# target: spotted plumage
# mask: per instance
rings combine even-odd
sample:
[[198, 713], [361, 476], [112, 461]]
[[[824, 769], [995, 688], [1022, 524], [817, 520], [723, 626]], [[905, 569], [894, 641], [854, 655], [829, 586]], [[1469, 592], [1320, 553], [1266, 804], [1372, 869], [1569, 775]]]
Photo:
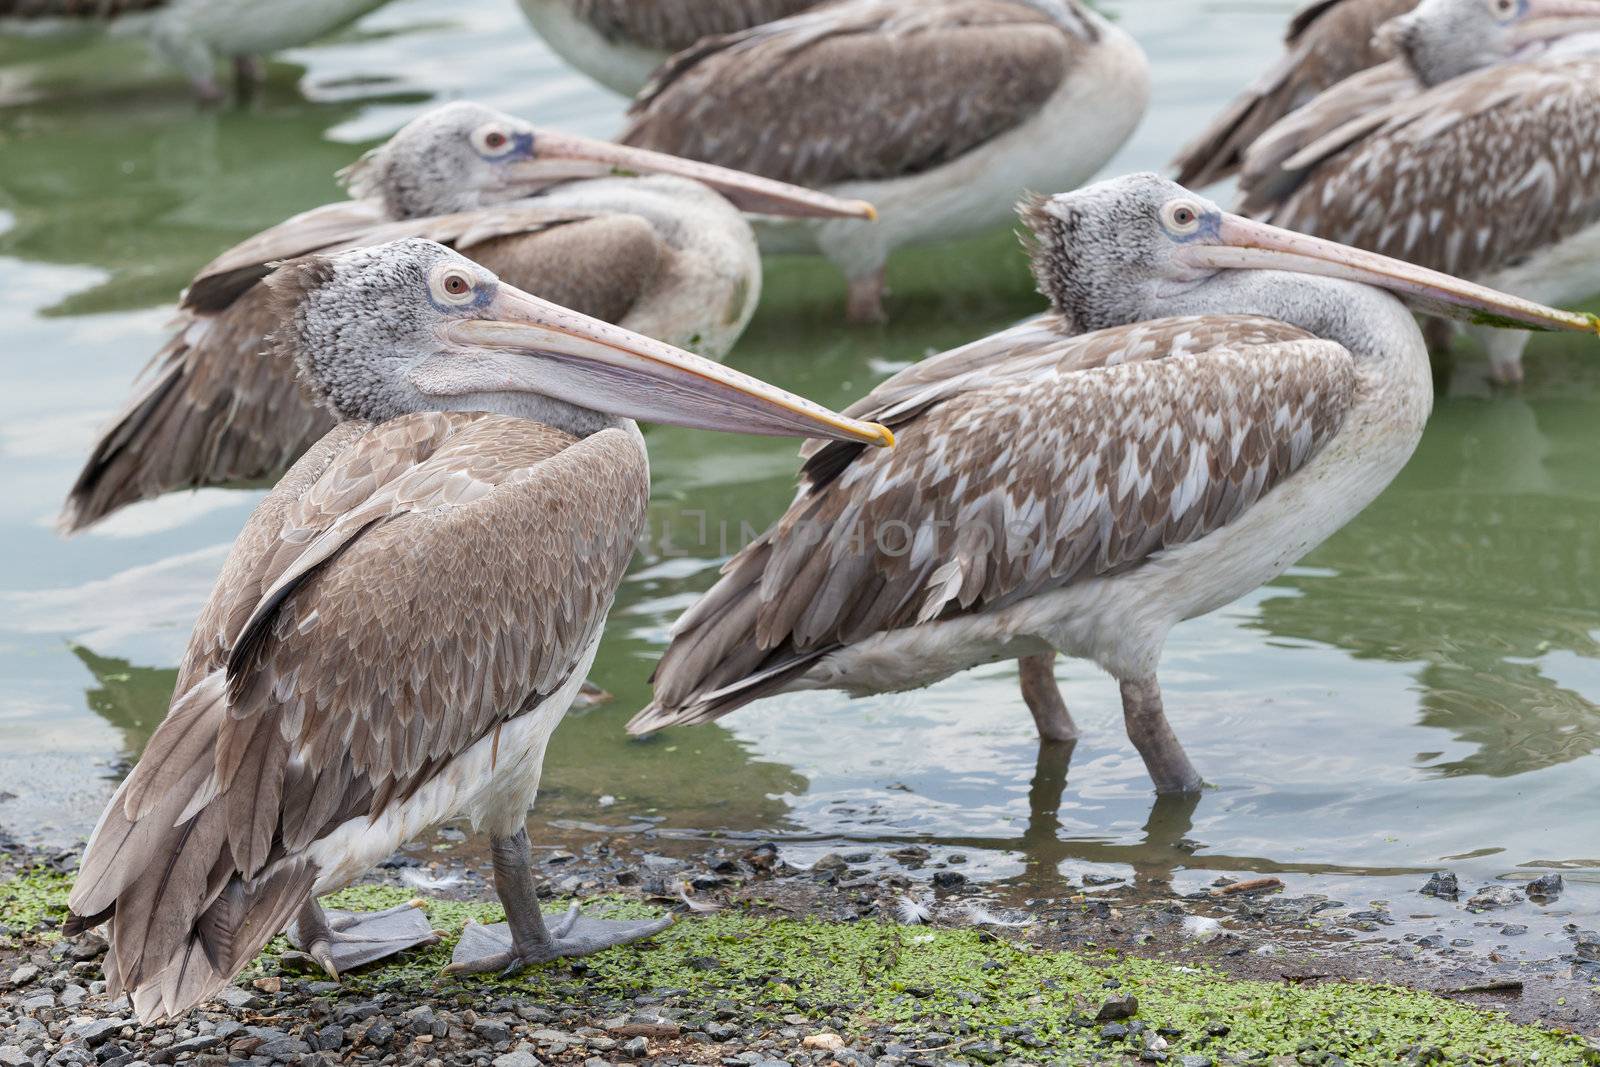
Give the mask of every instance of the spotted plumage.
[[1600, 58], [1499, 68], [1455, 80], [1393, 104], [1308, 146], [1285, 163], [1276, 197], [1247, 187], [1243, 209], [1255, 217], [1466, 277], [1480, 277], [1600, 222]]
[[1173, 165], [1178, 183], [1197, 189], [1230, 177], [1242, 164], [1245, 153], [1264, 132], [1330, 87], [1390, 58], [1377, 36], [1378, 27], [1413, 8], [1417, 0], [1314, 0], [1293, 16], [1286, 34], [1284, 56], [1231, 104], [1175, 158]]
[[1202, 782], [1166, 719], [1156, 673], [1167, 634], [1178, 622], [1216, 610], [1274, 578], [1356, 516], [1404, 466], [1419, 441], [1433, 401], [1427, 351], [1412, 313], [1395, 295], [1444, 312], [1593, 332], [1594, 317], [1555, 311], [1398, 262], [1238, 217], [1154, 175], [1144, 173], [1021, 204], [1036, 277], [1053, 310], [1040, 318], [905, 369], [849, 410], [894, 429], [895, 451], [872, 454], [839, 442], [807, 444], [796, 500], [775, 524], [726, 564], [717, 584], [677, 621], [654, 678], [654, 700], [628, 724], [634, 733], [713, 720], [765, 695], [828, 688], [858, 696], [917, 689], [981, 664], [1013, 658], [1042, 742], [1071, 742], [1079, 736], [1052, 673], [1057, 654], [1093, 661], [1119, 681], [1128, 733], [1159, 792], [1193, 792]]
[[877, 455], [834, 444], [811, 450], [796, 501], [774, 527], [729, 563], [717, 588], [680, 620], [657, 674], [656, 706], [635, 722], [638, 729], [703, 721], [725, 714], [829, 653], [882, 632], [995, 611], [1060, 588], [1139, 567], [1234, 520], [1319, 452], [1340, 428], [1357, 389], [1350, 353], [1272, 320], [1222, 317], [1160, 320], [1073, 337], [1062, 332], [1060, 320], [1045, 319], [937, 358], [938, 376], [919, 366], [891, 379], [849, 410], [894, 428], [899, 447]]

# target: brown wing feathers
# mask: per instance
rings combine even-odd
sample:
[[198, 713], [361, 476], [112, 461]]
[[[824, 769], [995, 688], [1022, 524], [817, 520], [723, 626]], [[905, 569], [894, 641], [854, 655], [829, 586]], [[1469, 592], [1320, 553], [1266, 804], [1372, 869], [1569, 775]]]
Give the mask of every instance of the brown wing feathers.
[[1290, 24], [1286, 40], [1286, 55], [1263, 78], [1240, 95], [1212, 124], [1179, 153], [1173, 164], [1179, 184], [1198, 189], [1230, 177], [1241, 165], [1250, 146], [1273, 125], [1337, 82], [1390, 58], [1373, 39], [1381, 24], [1412, 9], [1418, 0], [1320, 0], [1303, 8]]
[[[1232, 521], [1299, 468], [1337, 431], [1354, 389], [1353, 367], [1345, 350], [1268, 319], [1170, 319], [1058, 341], [1051, 368], [1037, 354], [1011, 365], [963, 358], [950, 366], [977, 366], [946, 380], [914, 367], [903, 374], [927, 380], [925, 405], [893, 378], [873, 394], [912, 414], [893, 425], [900, 443], [893, 451], [813, 451], [797, 500], [775, 526], [730, 562], [717, 586], [681, 618], [655, 675], [656, 700], [629, 724], [635, 733], [715, 718], [774, 688], [822, 655], [880, 633], [969, 612], [995, 610], [1045, 590], [1140, 565], [1152, 553], [1202, 536]], [[1249, 350], [1263, 344], [1282, 348], [1270, 362]], [[868, 417], [880, 415], [870, 397], [857, 408]]]
[[103, 818], [70, 901], [76, 930], [110, 921], [109, 983], [131, 992], [142, 1019], [178, 1014], [223, 985], [307, 900], [319, 873], [305, 851], [350, 818], [375, 817], [509, 718], [528, 711], [567, 680], [600, 626], [642, 523], [648, 492], [641, 450], [627, 434], [609, 430], [580, 442], [537, 424], [479, 414], [434, 414], [338, 428], [291, 470], [243, 531], [195, 631], [172, 711]]
[[803, 185], [822, 186], [847, 180], [886, 178], [921, 172], [951, 161], [1025, 121], [1058, 89], [1086, 43], [1024, 5], [996, 0], [950, 0], [922, 5], [846, 0], [742, 33], [703, 41], [670, 59], [637, 99], [621, 141]]
[[688, 47], [705, 37], [736, 32], [790, 15], [816, 4], [819, 0], [650, 0], [571, 0], [575, 13], [607, 39], [628, 41], [671, 52]]

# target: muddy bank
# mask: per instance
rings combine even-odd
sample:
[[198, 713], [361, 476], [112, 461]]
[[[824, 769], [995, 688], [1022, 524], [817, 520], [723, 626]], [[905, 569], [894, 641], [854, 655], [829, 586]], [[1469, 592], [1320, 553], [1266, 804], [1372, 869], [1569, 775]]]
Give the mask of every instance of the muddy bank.
[[1600, 942], [1574, 931], [1569, 954], [1535, 962], [1433, 941], [1424, 935], [1385, 936], [1390, 909], [1288, 895], [1270, 882], [1216, 886], [1186, 899], [1124, 883], [1083, 887], [1052, 900], [1017, 899], [967, 878], [961, 854], [936, 855], [919, 846], [838, 851], [799, 868], [772, 844], [732, 846], [575, 830], [542, 834], [537, 860], [554, 897], [576, 896], [617, 915], [675, 913], [680, 921], [653, 943], [501, 980], [444, 980], [437, 975], [463, 922], [497, 920], [483, 859], [463, 832], [447, 827], [437, 838], [414, 843], [338, 902], [353, 908], [420, 898], [447, 941], [335, 982], [302, 970], [280, 941], [215, 1003], [171, 1026], [136, 1028], [125, 1003], [105, 997], [97, 936], [69, 942], [54, 936], [75, 853], [42, 854], [0, 840], [0, 1066], [162, 1063], [423, 1063], [533, 1067], [537, 1063], [880, 1064], [1011, 1061], [1207, 1063], [1600, 1062], [1592, 1040], [1600, 1036]]

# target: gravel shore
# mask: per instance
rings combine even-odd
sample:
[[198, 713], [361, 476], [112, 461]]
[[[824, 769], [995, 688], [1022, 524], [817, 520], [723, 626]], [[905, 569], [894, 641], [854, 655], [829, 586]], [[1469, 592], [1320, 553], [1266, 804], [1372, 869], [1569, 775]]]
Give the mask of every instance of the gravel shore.
[[[676, 912], [680, 921], [648, 948], [629, 948], [507, 980], [445, 981], [437, 975], [445, 948], [419, 952], [336, 983], [299, 969], [280, 941], [215, 1002], [170, 1025], [137, 1027], [124, 1000], [105, 996], [97, 934], [66, 941], [53, 935], [77, 852], [39, 853], [0, 838], [0, 1050], [0, 1067], [76, 1065], [340, 1063], [531, 1067], [541, 1064], [847, 1064], [855, 1067], [1010, 1062], [1170, 1062], [1178, 1065], [1510, 1061], [1521, 1049], [1542, 1062], [1600, 1063], [1593, 1044], [1514, 1025], [1531, 1022], [1600, 1038], [1600, 936], [1574, 928], [1569, 951], [1541, 960], [1509, 959], [1493, 943], [1514, 938], [1530, 889], [1496, 885], [1477, 893], [1435, 879], [1425, 899], [1459, 907], [1465, 921], [1493, 931], [1481, 951], [1413, 930], [1389, 937], [1396, 910], [1285, 894], [1276, 879], [1219, 884], [1182, 898], [1121, 882], [1067, 888], [1058, 899], [1011, 899], [963, 875], [961, 857], [915, 846], [830, 853], [801, 869], [772, 844], [739, 845], [581, 833], [545, 843], [537, 857], [552, 896], [580, 898], [623, 913]], [[458, 829], [397, 854], [342, 903], [357, 907], [421, 896], [435, 925], [452, 936], [466, 919], [495, 919], [484, 859]], [[1433, 999], [1356, 984], [1376, 981], [1452, 995]], [[1288, 1046], [1272, 1035], [1298, 1027], [1303, 1036]], [[1362, 1038], [1344, 1032], [1355, 1019], [1373, 1030]], [[1322, 1041], [1317, 1012], [1335, 1021]]]

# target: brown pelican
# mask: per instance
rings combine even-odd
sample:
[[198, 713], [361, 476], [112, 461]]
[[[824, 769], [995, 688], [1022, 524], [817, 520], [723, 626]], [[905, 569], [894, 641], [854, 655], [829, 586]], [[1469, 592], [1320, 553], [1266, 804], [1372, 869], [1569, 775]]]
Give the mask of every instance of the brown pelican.
[[156, 53], [182, 71], [202, 98], [215, 101], [225, 95], [215, 75], [219, 59], [232, 59], [241, 87], [259, 80], [261, 73], [258, 56], [306, 44], [338, 29], [382, 5], [386, 0], [229, 0], [0, 0], [0, 34], [24, 35], [73, 34], [98, 30], [145, 39]]
[[[1427, 0], [1385, 29], [1403, 58], [1334, 87], [1263, 135], [1247, 153], [1241, 180], [1243, 214], [1424, 265], [1548, 303], [1567, 303], [1600, 293], [1600, 137], [1600, 0]], [[1519, 382], [1528, 333], [1470, 326], [1487, 347], [1492, 376], [1500, 382]], [[1374, 106], [1373, 87], [1380, 84], [1387, 99]]]
[[421, 116], [343, 173], [354, 199], [308, 211], [247, 240], [203, 268], [182, 296], [172, 340], [153, 358], [134, 395], [97, 442], [66, 503], [59, 524], [67, 532], [84, 528], [124, 505], [177, 489], [275, 477], [332, 426], [331, 416], [303, 397], [290, 367], [272, 358], [263, 341], [273, 324], [270, 292], [259, 283], [277, 259], [417, 235], [451, 244], [516, 285], [577, 310], [707, 356], [721, 357], [753, 316], [761, 290], [761, 264], [754, 238], [739, 210], [870, 218], [870, 206], [695, 162], [544, 130], [479, 105], [456, 102]]
[[491, 834], [496, 885], [510, 925], [468, 928], [451, 971], [510, 970], [647, 937], [667, 923], [593, 920], [575, 909], [547, 926], [538, 903], [525, 826], [547, 743], [594, 658], [604, 618], [646, 520], [649, 466], [635, 418], [707, 429], [891, 443], [887, 430], [843, 417], [721, 365], [529, 296], [445, 247], [412, 237], [396, 243], [292, 261], [267, 280], [284, 322], [275, 342], [315, 396], [341, 419], [260, 504], [237, 541], [194, 632], [170, 712], [96, 827], [70, 899], [72, 931], [110, 922], [106, 977], [146, 1022], [178, 1015], [220, 990], [292, 919], [292, 938], [333, 973], [432, 938], [419, 911], [326, 915], [314, 898], [351, 882], [405, 841], [448, 818], [467, 817]]
[[652, 72], [671, 55], [705, 38], [742, 31], [814, 6], [820, 0], [519, 0], [525, 15], [552, 49], [578, 70], [624, 96], [633, 97], [648, 81]]
[[655, 700], [629, 724], [634, 733], [710, 721], [768, 693], [835, 688], [857, 695], [919, 688], [981, 663], [1020, 658], [1025, 696], [1044, 739], [1070, 741], [1077, 733], [1049, 669], [1056, 653], [1094, 661], [1119, 680], [1127, 729], [1159, 792], [1190, 792], [1202, 784], [1165, 717], [1156, 671], [1167, 632], [1178, 622], [1220, 608], [1276, 576], [1358, 514], [1403, 467], [1419, 440], [1433, 401], [1427, 348], [1403, 299], [1438, 313], [1470, 314], [1553, 329], [1597, 330], [1595, 317], [1560, 312], [1418, 267], [1237, 217], [1155, 175], [1136, 175], [1026, 205], [1023, 217], [1036, 239], [1033, 267], [1053, 313], [911, 367], [883, 383], [847, 413], [891, 426], [900, 444], [884, 454], [819, 441], [807, 446], [799, 493], [785, 516], [726, 565], [719, 583], [678, 621], [655, 676]]
[[1130, 37], [1077, 0], [840, 0], [739, 34], [707, 40], [673, 57], [635, 102], [624, 142], [872, 201], [882, 213], [877, 227], [779, 222], [759, 227], [764, 252], [821, 252], [842, 269], [850, 283], [849, 318], [857, 321], [882, 319], [883, 268], [894, 247], [990, 230], [1011, 219], [1007, 205], [1028, 188], [1072, 188], [1094, 174], [1130, 135], [1145, 111], [1149, 89], [1145, 55]]
[[1245, 152], [1264, 131], [1326, 89], [1391, 57], [1385, 44], [1376, 37], [1381, 25], [1415, 7], [1418, 0], [1313, 0], [1293, 15], [1286, 34], [1284, 55], [1272, 68], [1234, 100], [1210, 125], [1179, 153], [1173, 164], [1177, 182], [1196, 189], [1223, 180], [1238, 170]]

